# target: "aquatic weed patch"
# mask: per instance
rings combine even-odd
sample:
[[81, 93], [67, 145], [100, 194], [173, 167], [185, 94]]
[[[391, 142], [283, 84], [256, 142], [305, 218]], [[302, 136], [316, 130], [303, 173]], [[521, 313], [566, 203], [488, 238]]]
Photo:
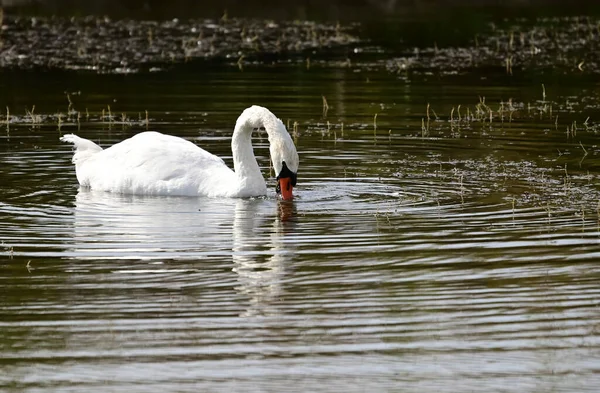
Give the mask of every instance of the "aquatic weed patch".
[[[358, 116], [354, 114], [339, 119], [331, 116], [306, 122], [287, 121], [294, 124], [294, 135], [298, 138], [317, 138], [336, 152], [330, 161], [343, 166], [344, 177], [363, 178], [380, 178], [382, 183], [398, 186], [411, 195], [419, 195], [430, 203], [443, 205], [483, 200], [503, 204], [514, 204], [516, 208], [536, 206], [556, 212], [595, 212], [600, 198], [600, 177], [598, 173], [600, 150], [597, 140], [600, 124], [597, 120], [599, 99], [591, 94], [584, 101], [571, 97], [549, 97], [544, 85], [540, 85], [540, 96], [526, 102], [512, 100], [494, 101], [478, 96], [471, 103], [442, 108], [427, 104], [422, 111], [407, 113], [405, 105], [373, 103]], [[361, 152], [364, 148], [372, 152], [370, 160], [365, 160]], [[335, 108], [337, 103], [330, 99], [327, 108]]]
[[422, 73], [437, 72], [443, 74], [466, 73], [475, 69], [484, 70], [488, 73], [501, 73], [511, 74], [525, 71], [575, 73], [597, 73], [600, 69], [600, 19], [588, 17], [559, 17], [557, 18], [540, 18], [534, 21], [522, 20], [506, 20], [501, 23], [490, 23], [485, 31], [475, 35], [469, 44], [450, 47], [439, 47], [434, 43], [426, 47], [407, 47], [403, 53], [385, 61], [385, 67], [390, 71], [399, 73], [410, 72]]
[[0, 67], [40, 68], [53, 68], [102, 72], [128, 73], [161, 69], [173, 64], [200, 58], [207, 59], [232, 59], [236, 62], [242, 59], [271, 54], [290, 55], [309, 50], [322, 50], [357, 42], [358, 38], [353, 35], [354, 27], [303, 21], [278, 22], [267, 20], [233, 19], [184, 21], [176, 19], [164, 22], [151, 21], [117, 20], [96, 17], [74, 18], [25, 18], [5, 17], [0, 32]]

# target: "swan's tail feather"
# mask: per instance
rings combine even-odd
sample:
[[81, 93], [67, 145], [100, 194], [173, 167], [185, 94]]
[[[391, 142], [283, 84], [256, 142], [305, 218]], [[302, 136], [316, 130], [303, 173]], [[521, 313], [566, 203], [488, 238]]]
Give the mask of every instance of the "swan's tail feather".
[[71, 143], [75, 146], [75, 152], [73, 157], [72, 162], [76, 164], [86, 160], [86, 159], [100, 151], [102, 151], [102, 148], [93, 142], [89, 140], [79, 137], [74, 134], [66, 134], [60, 138], [61, 141]]

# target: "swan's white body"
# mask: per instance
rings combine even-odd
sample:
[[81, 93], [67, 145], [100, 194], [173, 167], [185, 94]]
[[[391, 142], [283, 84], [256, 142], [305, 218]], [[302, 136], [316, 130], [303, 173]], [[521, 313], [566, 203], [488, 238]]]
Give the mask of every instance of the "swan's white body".
[[253, 152], [251, 137], [253, 130], [264, 127], [268, 134], [271, 156], [276, 173], [280, 173], [283, 160], [295, 174], [298, 167], [298, 155], [292, 140], [282, 122], [266, 108], [252, 106], [244, 111], [237, 120], [232, 139], [234, 171], [227, 167], [223, 160], [184, 139], [155, 132], [143, 132], [105, 149], [86, 139], [70, 134], [63, 136], [61, 140], [75, 144], [74, 160], [77, 178], [81, 186], [93, 189], [126, 194], [225, 197], [249, 197], [266, 195], [267, 191], [265, 182]]

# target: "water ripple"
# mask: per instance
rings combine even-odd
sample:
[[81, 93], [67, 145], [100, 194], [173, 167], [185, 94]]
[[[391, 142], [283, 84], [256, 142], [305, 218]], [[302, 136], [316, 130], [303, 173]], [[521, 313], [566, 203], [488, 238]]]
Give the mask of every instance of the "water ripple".
[[[459, 137], [445, 137], [451, 126], [437, 123], [439, 133], [430, 139], [416, 137], [400, 128], [415, 119], [388, 111], [379, 120], [396, 126], [390, 134], [375, 136], [366, 119], [376, 94], [362, 82], [345, 86], [349, 97], [363, 103], [346, 119], [345, 136], [322, 133], [324, 124], [298, 132], [301, 167], [297, 197], [292, 204], [275, 199], [274, 178], [268, 178], [269, 196], [246, 200], [125, 196], [77, 189], [70, 148], [59, 144], [55, 127], [25, 130], [11, 126], [10, 138], [0, 139], [0, 293], [0, 391], [283, 391], [392, 391], [401, 386], [411, 391], [515, 391], [593, 391], [600, 383], [598, 369], [600, 223], [598, 216], [597, 172], [591, 159], [581, 169], [555, 151], [560, 137], [552, 135], [540, 142], [536, 129], [522, 121], [491, 136], [472, 126]], [[177, 94], [183, 108], [156, 121], [157, 127], [202, 143], [230, 162], [229, 134], [235, 105], [228, 96], [197, 89], [219, 104], [204, 116], [186, 109], [190, 104]], [[107, 145], [138, 131], [89, 123], [80, 132]], [[270, 171], [265, 139], [254, 149], [265, 174]], [[314, 82], [299, 95], [320, 97], [321, 82]], [[293, 97], [285, 96], [283, 108], [293, 108]], [[308, 108], [302, 115], [306, 123], [314, 114]], [[271, 74], [262, 76], [265, 83], [273, 83]], [[159, 89], [170, 89], [164, 80]]]

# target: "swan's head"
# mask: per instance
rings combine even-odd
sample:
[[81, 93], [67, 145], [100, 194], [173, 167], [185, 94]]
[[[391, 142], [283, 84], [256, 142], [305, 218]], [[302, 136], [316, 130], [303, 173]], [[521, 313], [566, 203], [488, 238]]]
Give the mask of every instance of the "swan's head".
[[276, 192], [285, 200], [293, 200], [293, 188], [297, 182], [297, 175], [299, 164], [299, 157], [293, 141], [281, 120], [273, 116], [275, 121], [274, 124], [264, 126], [267, 131], [270, 144], [270, 154], [274, 170], [277, 176], [277, 183]]
[[282, 121], [266, 108], [258, 106], [253, 106], [244, 110], [238, 121], [242, 126], [252, 130], [266, 130], [270, 144], [270, 154], [274, 170], [277, 176], [277, 192], [285, 200], [289, 200], [293, 199], [293, 188], [296, 184], [299, 159], [294, 143]]

